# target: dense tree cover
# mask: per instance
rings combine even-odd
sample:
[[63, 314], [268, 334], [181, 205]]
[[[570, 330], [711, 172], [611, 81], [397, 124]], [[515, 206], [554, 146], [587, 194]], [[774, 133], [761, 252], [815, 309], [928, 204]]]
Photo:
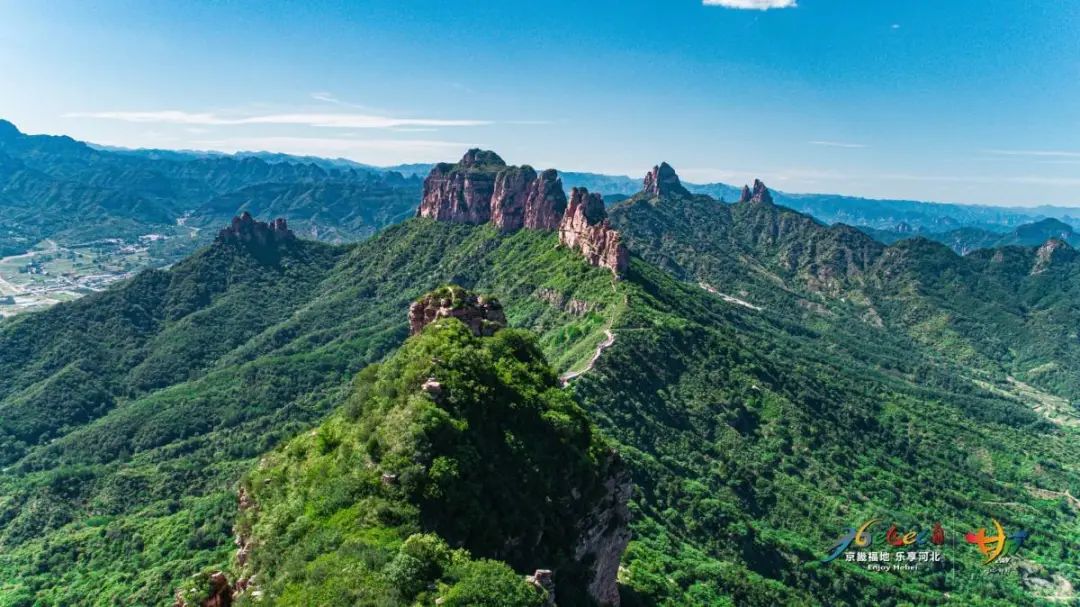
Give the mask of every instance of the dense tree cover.
[[1080, 290], [1080, 262], [1075, 251], [1066, 245], [1045, 259], [1037, 248], [1009, 247], [979, 251], [963, 258], [942, 244], [918, 237], [887, 247], [848, 225], [823, 226], [810, 217], [773, 204], [722, 204], [704, 196], [658, 200], [639, 195], [611, 209], [611, 221], [620, 228], [629, 247], [645, 259], [685, 280], [700, 281], [729, 295], [745, 297], [794, 322], [838, 329], [849, 323], [879, 325], [889, 333], [903, 333], [947, 358], [1003, 380], [1008, 374], [1074, 401], [1080, 398], [1080, 344], [1075, 328], [1080, 322], [1080, 309], [1074, 303]]
[[[345, 404], [331, 420], [266, 455], [243, 484], [249, 502], [238, 526], [241, 536], [253, 546], [248, 562], [235, 576], [252, 577], [261, 600], [280, 605], [430, 605], [438, 596], [451, 604], [538, 605], [541, 594], [505, 564], [472, 559], [484, 557], [501, 560], [519, 571], [555, 568], [561, 605], [581, 604], [586, 591], [574, 582], [583, 574], [575, 569], [573, 552], [579, 525], [603, 493], [604, 468], [611, 463], [607, 448], [593, 433], [585, 413], [562, 388], [530, 335], [509, 328], [478, 339], [457, 319], [444, 319], [429, 326], [383, 363], [361, 371]], [[438, 388], [422, 388], [434, 380]]]
[[[1077, 578], [1075, 511], [1061, 492], [1079, 493], [1076, 427], [1031, 408], [1031, 392], [1020, 393], [1006, 376], [1009, 371], [1070, 399], [1077, 373], [1068, 336], [1073, 267], [1059, 258], [1034, 275], [1035, 251], [1014, 248], [961, 259], [946, 248], [923, 240], [886, 250], [850, 228], [828, 228], [787, 210], [756, 211], [697, 198], [683, 205], [634, 200], [611, 213], [637, 257], [621, 282], [557, 246], [555, 235], [530, 231], [501, 236], [490, 228], [410, 220], [358, 245], [334, 248], [298, 241], [272, 255], [212, 247], [173, 269], [141, 276], [104, 294], [0, 325], [0, 352], [13, 351], [0, 386], [0, 411], [23, 412], [0, 481], [0, 604], [161, 604], [193, 574], [231, 566], [236, 483], [275, 444], [309, 429], [348, 398], [356, 372], [392, 352], [406, 337], [405, 311], [412, 298], [447, 281], [495, 295], [504, 303], [511, 325], [536, 331], [536, 344], [559, 371], [583, 366], [610, 327], [617, 339], [573, 386], [576, 399], [628, 462], [637, 488], [632, 502], [635, 538], [624, 559], [623, 596], [628, 605], [817, 604], [933, 604], [948, 595], [966, 604], [1035, 603], [1038, 595], [1014, 575], [988, 576], [958, 534], [999, 521], [1033, 532], [1023, 554], [1047, 578]], [[942, 570], [879, 575], [845, 562], [818, 562], [842, 528], [877, 514], [914, 528], [940, 520], [955, 540]], [[481, 553], [435, 560], [445, 583], [510, 584], [524, 571], [485, 571]], [[390, 538], [364, 538], [378, 547], [377, 574], [421, 526]], [[328, 427], [348, 419], [346, 406]], [[297, 562], [289, 571], [317, 574]]]
[[912, 230], [902, 231], [877, 229], [863, 227], [859, 228], [883, 244], [893, 244], [899, 241], [920, 237], [945, 244], [959, 254], [964, 255], [979, 249], [996, 248], [1008, 246], [1040, 246], [1049, 239], [1056, 238], [1075, 246], [1080, 244], [1080, 239], [1075, 234], [1071, 225], [1054, 218], [1049, 218], [1021, 225], [1006, 233], [973, 227], [965, 227], [942, 231]]
[[[377, 229], [410, 216], [420, 192], [421, 179], [359, 167], [310, 162], [304, 159], [214, 155], [138, 153], [98, 149], [66, 137], [23, 135], [12, 124], [0, 119], [0, 256], [24, 252], [46, 237], [68, 245], [110, 238], [132, 240], [150, 232], [184, 236], [174, 240], [190, 250], [209, 241], [213, 230], [243, 210], [261, 218], [284, 217], [292, 221], [297, 232], [311, 238], [334, 242], [353, 241], [370, 235]], [[191, 235], [191, 227], [205, 227], [204, 233]]]
[[[554, 235], [525, 231], [504, 239], [493, 230], [414, 220], [356, 246], [336, 247], [297, 240], [270, 251], [218, 243], [166, 271], [150, 271], [109, 291], [6, 323], [0, 329], [0, 356], [4, 371], [0, 399], [7, 449], [0, 487], [0, 606], [33, 597], [43, 604], [162, 604], [188, 575], [231, 562], [236, 482], [257, 456], [318, 421], [341, 402], [355, 373], [395, 349], [407, 335], [406, 308], [419, 294], [450, 281], [500, 295], [512, 326], [534, 328], [540, 347], [562, 370], [589, 357], [617, 303], [608, 272], [588, 267], [568, 251], [556, 249]], [[572, 308], [572, 299], [591, 303], [589, 311]]]

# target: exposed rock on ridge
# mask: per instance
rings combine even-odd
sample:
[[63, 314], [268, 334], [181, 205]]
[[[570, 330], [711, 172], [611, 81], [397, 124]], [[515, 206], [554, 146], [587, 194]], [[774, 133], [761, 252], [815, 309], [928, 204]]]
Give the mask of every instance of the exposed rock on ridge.
[[690, 192], [686, 188], [682, 186], [680, 179], [672, 167], [667, 162], [663, 162], [655, 167], [644, 177], [643, 191], [654, 196], [690, 196]]
[[752, 190], [749, 186], [744, 185], [739, 202], [744, 203], [748, 202], [772, 204], [773, 200], [770, 192], [762, 181], [755, 179]]
[[425, 180], [422, 201], [417, 215], [455, 223], [478, 224], [487, 223], [490, 219], [496, 178], [500, 170], [506, 168], [505, 162], [494, 152], [472, 149], [456, 164], [438, 163]]
[[1035, 251], [1035, 261], [1030, 272], [1031, 275], [1041, 274], [1047, 270], [1054, 262], [1066, 257], [1075, 257], [1076, 251], [1063, 240], [1056, 238], [1050, 238]]
[[591, 265], [610, 268], [616, 275], [622, 275], [628, 267], [629, 256], [627, 248], [622, 244], [620, 234], [612, 228], [608, 220], [602, 197], [598, 194], [591, 194], [584, 188], [573, 188], [571, 195], [570, 202], [559, 226], [559, 239], [562, 244], [581, 253]]
[[531, 229], [553, 230], [557, 228], [567, 207], [567, 200], [561, 179], [555, 169], [546, 169], [530, 185], [526, 201], [524, 227]]
[[229, 242], [250, 243], [262, 245], [294, 240], [295, 236], [287, 226], [285, 218], [277, 218], [268, 223], [255, 220], [246, 210], [239, 217], [234, 217], [230, 225], [220, 231], [217, 237], [217, 242]]
[[506, 326], [506, 318], [500, 303], [495, 299], [477, 295], [456, 286], [452, 285], [431, 292], [411, 304], [409, 310], [410, 335], [417, 335], [429, 324], [441, 318], [459, 318], [476, 336], [489, 336]]
[[[601, 199], [598, 207], [589, 207], [588, 217], [577, 213], [568, 221], [568, 203], [561, 179], [555, 170], [549, 169], [538, 174], [529, 166], [509, 166], [495, 153], [473, 149], [456, 164], [440, 163], [434, 167], [425, 181], [423, 197], [416, 216], [454, 223], [478, 224], [491, 223], [506, 233], [523, 228], [551, 230], [558, 229], [562, 243], [583, 253], [589, 263], [595, 266], [609, 268], [618, 275], [625, 271], [628, 255], [617, 234], [604, 220], [606, 216]], [[672, 169], [665, 164], [666, 172], [658, 170], [665, 187], [682, 188]], [[674, 187], [670, 184], [674, 175]]]

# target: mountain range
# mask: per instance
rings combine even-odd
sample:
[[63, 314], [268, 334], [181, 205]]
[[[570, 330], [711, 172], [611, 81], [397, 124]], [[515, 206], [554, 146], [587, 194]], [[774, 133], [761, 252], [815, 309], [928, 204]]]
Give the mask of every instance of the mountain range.
[[[132, 242], [149, 233], [177, 237], [166, 263], [209, 242], [209, 232], [199, 232], [227, 222], [233, 215], [246, 211], [261, 219], [285, 217], [299, 235], [329, 242], [348, 242], [368, 237], [377, 230], [410, 216], [422, 189], [422, 179], [434, 165], [413, 164], [382, 168], [350, 161], [264, 152], [223, 153], [145, 149], [135, 150], [82, 143], [63, 136], [25, 135], [9, 122], [0, 120], [0, 172], [5, 182], [0, 194], [0, 256], [21, 254], [46, 238], [65, 245], [115, 238]], [[995, 244], [999, 241], [982, 232], [1006, 234], [1022, 225], [1053, 218], [1074, 227], [1080, 220], [1078, 210], [1050, 207], [1012, 208], [866, 199], [826, 194], [773, 194], [778, 203], [814, 217], [825, 224], [844, 223], [866, 229], [888, 242], [909, 231], [941, 241], [955, 241], [963, 252]], [[633, 195], [641, 184], [630, 177], [560, 171], [566, 188], [581, 187], [604, 196], [609, 205]], [[686, 184], [687, 190], [730, 202], [738, 199], [740, 188], [722, 183]], [[982, 231], [959, 239], [951, 232], [970, 228]]]
[[[790, 207], [760, 181], [716, 199], [682, 183], [672, 166], [658, 164], [625, 199], [609, 205], [572, 175], [507, 165], [496, 153], [474, 149], [458, 162], [437, 164], [403, 212], [374, 216], [406, 218], [357, 243], [321, 243], [292, 228], [296, 197], [278, 178], [303, 184], [328, 168], [241, 158], [196, 159], [137, 174], [159, 185], [193, 173], [216, 186], [191, 186], [209, 201], [246, 188], [279, 189], [268, 205], [234, 218], [198, 251], [167, 269], [147, 270], [104, 291], [0, 324], [0, 605], [224, 604], [327, 605], [771, 605], [1036, 604], [1076, 600], [1080, 425], [1079, 256], [1052, 224], [1044, 242], [1013, 242], [960, 255], [949, 246], [920, 236], [886, 244], [849, 225], [830, 225]], [[20, 180], [76, 178], [104, 184], [91, 212], [132, 217], [145, 200], [195, 200], [195, 194], [152, 197], [171, 189], [104, 187], [119, 169], [70, 139], [21, 142]], [[876, 518], [905, 530], [943, 528], [945, 560], [914, 571], [882, 572], [827, 555], [845, 529]], [[993, 572], [966, 534], [995, 522], [1030, 535], [1008, 570]], [[341, 188], [367, 178], [393, 191], [390, 174], [350, 172]], [[231, 215], [235, 196], [199, 217]], [[320, 199], [332, 206], [342, 195], [328, 188]], [[264, 211], [290, 216], [271, 222], [258, 221]]]

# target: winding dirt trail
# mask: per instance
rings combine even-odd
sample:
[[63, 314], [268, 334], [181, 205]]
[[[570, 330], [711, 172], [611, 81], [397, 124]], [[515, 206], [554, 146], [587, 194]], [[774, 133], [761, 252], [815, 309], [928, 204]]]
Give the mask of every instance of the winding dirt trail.
[[569, 384], [572, 380], [593, 369], [595, 364], [603, 352], [615, 343], [616, 337], [615, 333], [609, 329], [605, 329], [605, 339], [601, 341], [587, 364], [582, 370], [567, 372], [560, 376], [560, 381], [564, 387]]

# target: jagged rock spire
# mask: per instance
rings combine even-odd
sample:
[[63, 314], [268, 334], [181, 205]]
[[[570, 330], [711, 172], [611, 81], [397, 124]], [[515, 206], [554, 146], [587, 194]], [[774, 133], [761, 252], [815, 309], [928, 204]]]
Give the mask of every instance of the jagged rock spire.
[[744, 203], [748, 202], [772, 204], [773, 200], [770, 192], [762, 181], [755, 179], [752, 190], [749, 186], [744, 185], [739, 202]]
[[595, 193], [590, 194], [587, 189], [574, 187], [572, 191], [569, 203], [559, 228], [559, 239], [562, 244], [582, 254], [590, 265], [609, 268], [617, 276], [624, 274], [628, 266], [629, 256], [627, 248], [622, 244], [620, 234], [612, 228], [608, 220], [602, 197]]
[[291, 240], [295, 240], [295, 235], [288, 227], [285, 218], [277, 218], [267, 223], [255, 220], [249, 212], [245, 211], [239, 216], [234, 217], [230, 225], [220, 231], [217, 237], [217, 242], [230, 242], [253, 243], [261, 245]]
[[673, 168], [664, 161], [651, 170], [644, 178], [643, 191], [653, 196], [689, 196], [690, 192], [683, 187], [677, 174]]

